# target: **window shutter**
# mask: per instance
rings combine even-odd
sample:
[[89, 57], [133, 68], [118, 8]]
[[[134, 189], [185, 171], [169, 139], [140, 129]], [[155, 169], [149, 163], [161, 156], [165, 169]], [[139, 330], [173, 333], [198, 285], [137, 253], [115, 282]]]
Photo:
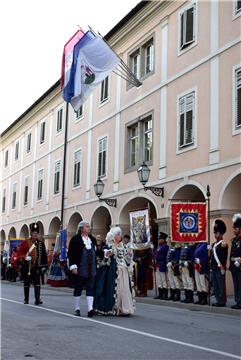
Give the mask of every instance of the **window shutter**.
[[194, 6], [186, 11], [186, 43], [189, 43], [193, 41], [194, 39], [194, 23], [193, 19], [194, 11]]
[[236, 10], [238, 13], [241, 9], [241, 0], [238, 0], [236, 3]]
[[180, 134], [179, 145], [181, 148], [184, 144], [184, 119], [185, 121], [184, 117], [185, 119], [184, 113], [180, 115]]
[[184, 40], [183, 42], [184, 38], [183, 40], [184, 30], [184, 13], [182, 13], [181, 16], [181, 34], [180, 45], [181, 49], [183, 46]]
[[236, 96], [236, 127], [237, 127], [241, 126], [241, 69], [239, 69], [236, 74], [236, 87], [237, 91]]

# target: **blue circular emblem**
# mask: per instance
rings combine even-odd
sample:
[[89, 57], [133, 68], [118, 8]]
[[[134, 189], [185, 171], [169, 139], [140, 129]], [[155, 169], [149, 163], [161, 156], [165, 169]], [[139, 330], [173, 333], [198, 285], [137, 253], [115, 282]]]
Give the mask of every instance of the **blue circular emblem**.
[[195, 214], [185, 213], [181, 213], [180, 219], [181, 223], [180, 224], [180, 228], [181, 232], [188, 233], [196, 233], [198, 230], [198, 214], [194, 213]]

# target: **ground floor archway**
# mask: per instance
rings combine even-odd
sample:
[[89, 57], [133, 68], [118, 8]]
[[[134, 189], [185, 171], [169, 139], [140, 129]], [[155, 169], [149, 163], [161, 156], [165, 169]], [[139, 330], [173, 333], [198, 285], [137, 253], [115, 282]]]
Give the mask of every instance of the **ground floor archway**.
[[27, 239], [29, 236], [29, 228], [27, 224], [24, 224], [21, 228], [20, 232], [19, 237], [23, 239]]
[[74, 212], [71, 216], [68, 223], [67, 227], [68, 235], [68, 240], [77, 232], [77, 228], [79, 223], [82, 219], [82, 217], [78, 212]]
[[9, 239], [12, 239], [10, 240], [15, 239], [16, 239], [16, 231], [15, 227], [11, 227], [9, 231], [9, 236], [8, 234]]
[[110, 230], [112, 222], [111, 215], [108, 209], [104, 206], [101, 206], [97, 208], [94, 213], [91, 220], [91, 226], [92, 234], [95, 236], [100, 235], [104, 240], [106, 237], [106, 235], [109, 230]]

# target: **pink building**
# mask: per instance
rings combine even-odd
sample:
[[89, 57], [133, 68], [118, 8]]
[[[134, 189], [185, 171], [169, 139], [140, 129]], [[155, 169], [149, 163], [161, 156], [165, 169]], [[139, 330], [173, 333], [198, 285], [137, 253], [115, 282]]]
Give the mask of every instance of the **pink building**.
[[[232, 236], [231, 218], [234, 212], [241, 211], [241, 1], [176, 1], [146, 2], [142, 1], [106, 35], [106, 39], [142, 82], [142, 86], [137, 89], [112, 73], [91, 96], [77, 114], [69, 107], [66, 129], [66, 106], [63, 102], [58, 81], [20, 117], [1, 134], [1, 240], [28, 236], [28, 225], [33, 221], [38, 221], [47, 244], [52, 242], [60, 226], [62, 204], [63, 223], [68, 229], [69, 237], [73, 234], [80, 219], [84, 218], [91, 221], [93, 233], [105, 235], [110, 226], [118, 224], [123, 228], [124, 233], [129, 232], [129, 210], [150, 206], [153, 229], [169, 230], [169, 215], [170, 199], [205, 200], [206, 188], [210, 184], [211, 223], [215, 218], [222, 218], [229, 228], [225, 238], [228, 242]], [[164, 187], [164, 197], [157, 197], [150, 191], [145, 192], [138, 179], [137, 169], [144, 160], [151, 170], [148, 186]], [[94, 191], [94, 185], [99, 175], [105, 184], [103, 198], [116, 198], [118, 206], [112, 207], [99, 201]], [[66, 172], [65, 194], [62, 202], [63, 155], [66, 130], [67, 135]]]

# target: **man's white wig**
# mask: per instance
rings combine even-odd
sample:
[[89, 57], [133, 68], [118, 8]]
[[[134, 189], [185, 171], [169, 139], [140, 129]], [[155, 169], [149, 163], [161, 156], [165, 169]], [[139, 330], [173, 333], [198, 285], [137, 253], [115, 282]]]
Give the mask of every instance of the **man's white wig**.
[[118, 236], [118, 234], [122, 235], [122, 231], [120, 227], [114, 227], [107, 233], [106, 240], [106, 244], [109, 244], [114, 241], [114, 240], [117, 234]]
[[79, 222], [77, 229], [78, 232], [80, 232], [82, 228], [86, 225], [89, 225], [89, 223], [90, 222], [86, 221], [83, 220]]

